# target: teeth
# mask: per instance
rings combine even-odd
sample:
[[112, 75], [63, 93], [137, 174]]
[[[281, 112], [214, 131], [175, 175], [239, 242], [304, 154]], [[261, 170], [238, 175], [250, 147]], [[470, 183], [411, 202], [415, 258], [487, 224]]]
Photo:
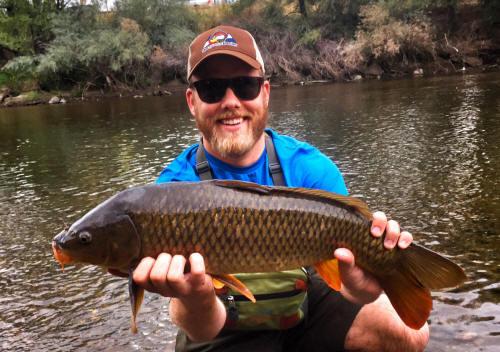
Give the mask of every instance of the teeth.
[[243, 122], [243, 118], [238, 118], [234, 119], [227, 119], [221, 120], [222, 123], [228, 125], [235, 125]]

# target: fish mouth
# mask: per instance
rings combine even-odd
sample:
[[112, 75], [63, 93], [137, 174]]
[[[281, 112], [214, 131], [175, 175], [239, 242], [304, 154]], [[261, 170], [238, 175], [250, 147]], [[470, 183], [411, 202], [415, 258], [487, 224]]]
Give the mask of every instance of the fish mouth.
[[67, 254], [57, 245], [55, 241], [53, 241], [52, 244], [52, 248], [54, 255], [54, 256], [59, 263], [60, 263], [62, 267], [62, 271], [64, 272], [64, 264], [68, 264], [76, 262], [75, 261], [72, 257]]

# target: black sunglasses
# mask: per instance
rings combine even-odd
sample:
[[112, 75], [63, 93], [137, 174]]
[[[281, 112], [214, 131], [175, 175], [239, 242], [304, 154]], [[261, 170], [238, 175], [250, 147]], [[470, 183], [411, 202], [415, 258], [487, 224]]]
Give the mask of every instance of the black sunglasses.
[[215, 103], [220, 101], [225, 96], [227, 88], [230, 87], [238, 99], [243, 100], [253, 100], [259, 95], [261, 86], [265, 79], [262, 77], [243, 76], [229, 79], [217, 78], [199, 80], [188, 85], [195, 88], [201, 100], [207, 103]]

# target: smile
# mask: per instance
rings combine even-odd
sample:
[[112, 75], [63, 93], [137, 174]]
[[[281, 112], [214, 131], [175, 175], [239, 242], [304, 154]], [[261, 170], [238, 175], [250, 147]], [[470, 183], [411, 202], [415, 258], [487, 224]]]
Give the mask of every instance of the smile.
[[226, 125], [236, 125], [242, 123], [244, 119], [241, 117], [237, 118], [234, 118], [219, 120], [220, 123]]

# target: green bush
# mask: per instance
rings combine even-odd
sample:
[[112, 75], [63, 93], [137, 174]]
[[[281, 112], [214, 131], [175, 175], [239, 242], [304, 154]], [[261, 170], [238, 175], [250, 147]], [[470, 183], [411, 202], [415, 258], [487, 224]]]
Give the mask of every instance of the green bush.
[[142, 31], [146, 33], [153, 45], [157, 45], [170, 50], [179, 51], [186, 47], [195, 36], [196, 24], [195, 16], [191, 13], [186, 5], [182, 2], [171, 0], [117, 0], [115, 4], [118, 16], [132, 19], [138, 23]]
[[119, 88], [129, 85], [136, 86], [143, 84], [145, 73], [145, 63], [151, 51], [151, 45], [147, 36], [133, 20], [106, 17], [99, 14], [99, 9], [95, 7], [80, 7], [68, 10], [54, 18], [54, 27], [55, 39], [47, 48], [45, 54], [41, 55], [37, 71], [40, 76], [41, 85], [45, 88], [64, 88], [69, 85], [77, 84], [87, 86]]
[[14, 92], [17, 93], [21, 92], [26, 83], [30, 83], [37, 78], [36, 71], [37, 57], [33, 56], [20, 56], [13, 59], [6, 63], [2, 68], [2, 73], [5, 81], [5, 85]]

